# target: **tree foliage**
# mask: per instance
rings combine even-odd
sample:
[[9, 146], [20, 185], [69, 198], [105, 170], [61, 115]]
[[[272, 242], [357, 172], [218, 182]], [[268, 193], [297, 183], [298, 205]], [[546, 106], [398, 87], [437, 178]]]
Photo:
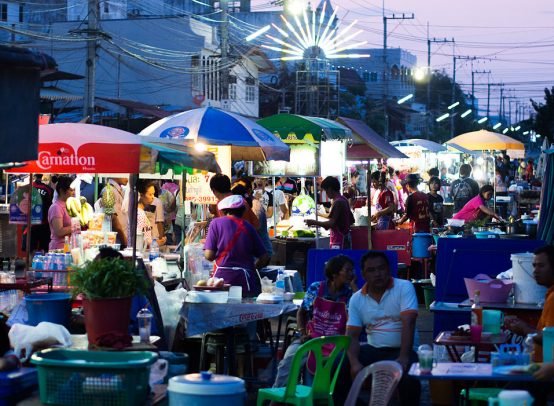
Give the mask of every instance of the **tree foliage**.
[[536, 113], [533, 125], [533, 128], [535, 132], [546, 137], [551, 145], [554, 141], [554, 85], [551, 89], [545, 88], [544, 91], [545, 92], [544, 103], [535, 102], [532, 98], [530, 101]]

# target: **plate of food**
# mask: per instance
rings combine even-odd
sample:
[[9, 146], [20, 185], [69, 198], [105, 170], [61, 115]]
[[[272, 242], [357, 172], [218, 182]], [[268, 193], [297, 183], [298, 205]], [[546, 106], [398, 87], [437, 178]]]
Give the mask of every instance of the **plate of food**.
[[494, 374], [507, 375], [525, 375], [532, 374], [537, 371], [541, 366], [535, 363], [527, 365], [509, 365], [494, 367], [493, 372]]
[[200, 280], [192, 287], [196, 290], [203, 291], [224, 291], [229, 290], [231, 284], [225, 284], [222, 278], [213, 277], [206, 280]]

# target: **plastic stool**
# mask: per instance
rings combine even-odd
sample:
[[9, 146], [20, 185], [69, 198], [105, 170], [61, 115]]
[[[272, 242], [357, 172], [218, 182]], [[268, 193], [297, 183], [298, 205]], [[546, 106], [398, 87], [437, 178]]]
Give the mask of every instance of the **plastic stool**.
[[483, 403], [488, 404], [488, 399], [497, 397], [502, 390], [501, 388], [471, 388], [469, 392], [469, 399], [466, 398], [466, 389], [461, 389], [460, 396], [461, 404], [469, 404], [465, 401], [466, 399], [470, 402], [471, 406], [478, 406]]
[[411, 260], [411, 264], [407, 271], [407, 279], [410, 280], [411, 278], [410, 272], [412, 267], [414, 263], [421, 263], [421, 265], [423, 272], [423, 278], [419, 278], [422, 279], [429, 279], [431, 258], [418, 258], [412, 257]]
[[[227, 348], [228, 337], [228, 333], [220, 331], [203, 333], [202, 340], [199, 366], [201, 371], [209, 369], [209, 365], [207, 362], [207, 354], [215, 354], [216, 370], [216, 374], [229, 374], [229, 371], [232, 369], [230, 365], [225, 366], [225, 356]], [[251, 350], [250, 341], [247, 331], [243, 328], [235, 328], [234, 336], [235, 346], [235, 354], [245, 354], [248, 358], [249, 374], [253, 375], [253, 354]]]

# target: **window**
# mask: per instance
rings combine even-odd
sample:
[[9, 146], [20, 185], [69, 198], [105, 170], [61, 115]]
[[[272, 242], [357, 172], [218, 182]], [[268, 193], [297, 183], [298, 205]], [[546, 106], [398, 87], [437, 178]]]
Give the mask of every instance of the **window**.
[[8, 10], [7, 9], [8, 5], [6, 4], [0, 4], [0, 21], [7, 21], [8, 14]]
[[24, 21], [24, 9], [23, 5], [19, 5], [19, 21], [20, 23]]
[[255, 101], [255, 86], [246, 85], [246, 102], [250, 102], [251, 103]]
[[255, 79], [250, 77], [246, 77], [248, 78], [245, 78], [245, 81], [246, 85], [250, 85], [254, 86], [256, 83]]
[[104, 13], [109, 13], [109, 2], [106, 0], [104, 0]]
[[378, 76], [377, 72], [371, 72], [370, 77], [371, 82], [377, 82]]
[[369, 72], [364, 72], [363, 71], [362, 76], [364, 82], [369, 82], [370, 77]]
[[234, 100], [236, 100], [237, 96], [237, 85], [233, 83], [234, 84], [229, 84], [229, 99]]

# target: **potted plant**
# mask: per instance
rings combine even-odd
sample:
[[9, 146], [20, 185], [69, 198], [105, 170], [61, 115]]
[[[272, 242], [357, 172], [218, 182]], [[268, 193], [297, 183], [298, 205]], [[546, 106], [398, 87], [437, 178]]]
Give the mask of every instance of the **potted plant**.
[[71, 280], [74, 294], [82, 294], [85, 323], [89, 344], [97, 344], [99, 338], [107, 334], [120, 335], [127, 335], [130, 319], [131, 300], [136, 293], [143, 293], [146, 289], [146, 280], [142, 274], [134, 270], [131, 262], [120, 258], [104, 258], [86, 262], [83, 266], [77, 268]]

